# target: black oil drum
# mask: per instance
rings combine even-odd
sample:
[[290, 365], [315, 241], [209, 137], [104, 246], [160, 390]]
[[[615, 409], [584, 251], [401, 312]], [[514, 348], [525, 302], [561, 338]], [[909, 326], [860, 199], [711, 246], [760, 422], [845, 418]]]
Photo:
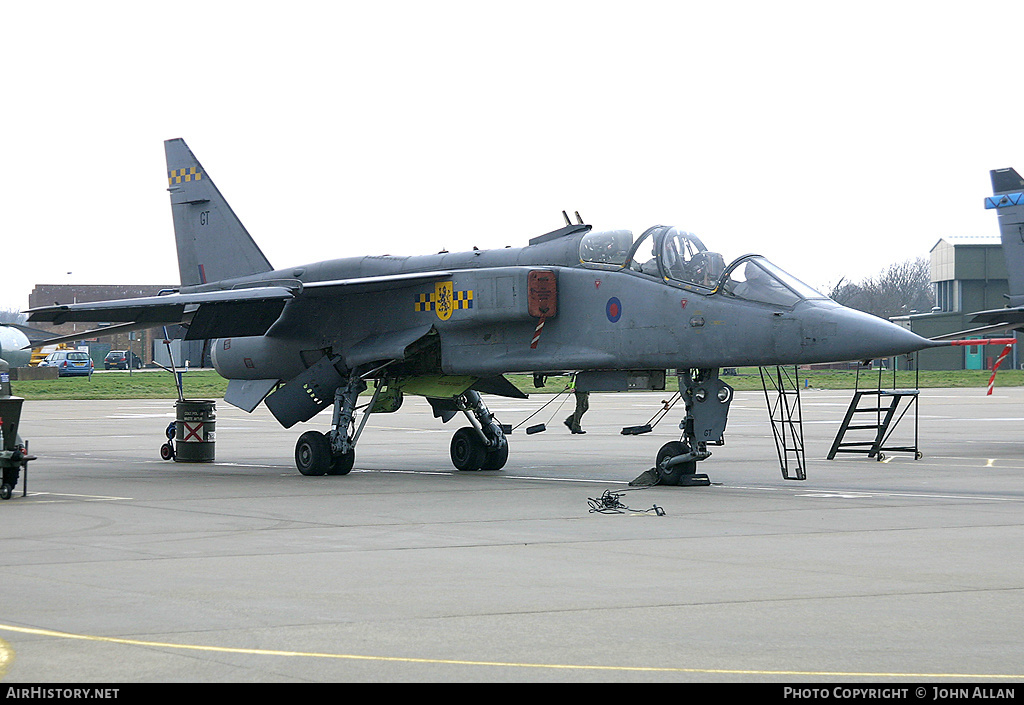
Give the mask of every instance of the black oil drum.
[[179, 462], [213, 462], [215, 458], [215, 441], [216, 419], [215, 402], [211, 400], [180, 400], [175, 403], [176, 412], [174, 461]]

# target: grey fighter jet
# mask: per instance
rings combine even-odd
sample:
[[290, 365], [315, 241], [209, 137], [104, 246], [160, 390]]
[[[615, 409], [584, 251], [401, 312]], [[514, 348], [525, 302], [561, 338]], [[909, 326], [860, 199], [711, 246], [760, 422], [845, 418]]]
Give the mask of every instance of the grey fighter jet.
[[[162, 296], [31, 309], [31, 321], [99, 321], [119, 324], [105, 332], [180, 323], [187, 326], [186, 339], [212, 339], [212, 364], [229, 382], [224, 400], [249, 412], [264, 402], [284, 428], [306, 421], [333, 404], [331, 431], [307, 431], [298, 438], [294, 458], [302, 475], [345, 474], [353, 467], [356, 443], [369, 413], [397, 411], [405, 394], [425, 395], [442, 421], [464, 412], [469, 424], [455, 432], [450, 445], [451, 462], [460, 470], [501, 469], [509, 456], [508, 431], [488, 409], [480, 393], [522, 397], [505, 373], [577, 371], [576, 387], [590, 392], [663, 387], [666, 370], [677, 370], [686, 412], [680, 440], [664, 445], [656, 460], [661, 482], [679, 485], [722, 439], [733, 389], [718, 377], [721, 367], [783, 365], [878, 358], [916, 351], [934, 344], [886, 320], [840, 306], [757, 254], [745, 255], [728, 264], [691, 232], [658, 224], [636, 236], [629, 230], [596, 231], [579, 217], [557, 230], [531, 239], [526, 247], [414, 256], [380, 255], [329, 260], [280, 269], [273, 268], [183, 140], [165, 142], [181, 287]], [[356, 414], [357, 398], [374, 381], [374, 394], [363, 415]]]
[[1012, 168], [991, 170], [990, 174], [994, 195], [985, 199], [985, 208], [997, 211], [1002, 246], [1008, 277], [1008, 305], [1004, 308], [975, 313], [972, 323], [988, 324], [984, 328], [968, 332], [975, 333], [993, 330], [1024, 329], [1024, 179]]

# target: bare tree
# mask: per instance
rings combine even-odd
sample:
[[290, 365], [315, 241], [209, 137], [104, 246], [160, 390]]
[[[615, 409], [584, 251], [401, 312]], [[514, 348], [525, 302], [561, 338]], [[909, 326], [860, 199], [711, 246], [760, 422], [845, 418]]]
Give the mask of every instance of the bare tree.
[[922, 313], [930, 311], [934, 300], [930, 279], [929, 261], [923, 257], [891, 265], [875, 276], [856, 284], [842, 280], [831, 289], [830, 296], [840, 304], [884, 318], [889, 318], [916, 312]]
[[27, 316], [16, 310], [8, 309], [0, 309], [0, 324], [9, 324], [11, 323], [22, 324], [26, 322]]

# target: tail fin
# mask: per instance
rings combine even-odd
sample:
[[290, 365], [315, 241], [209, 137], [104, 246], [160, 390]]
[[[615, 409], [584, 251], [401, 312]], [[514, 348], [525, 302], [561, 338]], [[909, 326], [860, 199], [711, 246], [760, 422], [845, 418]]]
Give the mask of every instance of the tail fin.
[[1024, 306], [1024, 179], [1012, 168], [994, 170], [990, 171], [994, 196], [985, 199], [985, 208], [997, 210], [1002, 246], [1008, 275], [1009, 289], [1009, 305], [1013, 307]]
[[270, 271], [272, 267], [186, 144], [181, 138], [165, 141], [168, 179], [181, 283], [185, 287]]

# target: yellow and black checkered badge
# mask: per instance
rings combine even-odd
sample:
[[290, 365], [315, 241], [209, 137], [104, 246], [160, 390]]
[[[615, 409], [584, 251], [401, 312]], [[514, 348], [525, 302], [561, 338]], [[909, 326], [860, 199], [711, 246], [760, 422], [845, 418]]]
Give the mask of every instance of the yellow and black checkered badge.
[[168, 176], [169, 185], [179, 184], [183, 182], [196, 181], [201, 181], [202, 173], [199, 167], [189, 167], [169, 171], [169, 178]]
[[434, 311], [440, 320], [448, 320], [455, 309], [473, 309], [473, 290], [459, 291], [454, 290], [452, 281], [436, 283], [434, 292], [417, 294], [413, 308], [416, 312], [427, 311]]

